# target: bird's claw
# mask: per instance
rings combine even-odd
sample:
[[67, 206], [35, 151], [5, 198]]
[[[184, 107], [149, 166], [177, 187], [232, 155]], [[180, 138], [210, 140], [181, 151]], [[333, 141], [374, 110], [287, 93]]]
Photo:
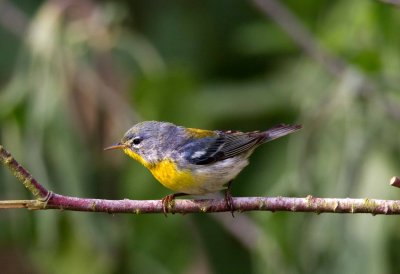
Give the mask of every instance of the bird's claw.
[[229, 186], [226, 191], [225, 194], [225, 200], [226, 204], [230, 211], [232, 215], [232, 217], [234, 217], [234, 213], [235, 209], [234, 210], [233, 200], [230, 190], [230, 186]]
[[166, 218], [167, 216], [168, 211], [169, 213], [169, 207], [171, 206], [171, 202], [174, 200], [175, 196], [174, 194], [171, 194], [166, 196], [161, 200], [162, 202], [163, 212], [165, 216]]

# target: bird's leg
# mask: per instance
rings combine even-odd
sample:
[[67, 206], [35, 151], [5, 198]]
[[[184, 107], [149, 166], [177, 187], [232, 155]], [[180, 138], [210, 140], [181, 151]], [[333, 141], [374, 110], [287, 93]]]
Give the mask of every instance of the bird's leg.
[[233, 181], [231, 181], [227, 184], [227, 188], [225, 194], [225, 201], [227, 206], [230, 210], [232, 215], [233, 218], [234, 216], [234, 212], [235, 210], [233, 205], [233, 201], [231, 193], [231, 185]]
[[182, 196], [188, 195], [190, 194], [182, 193], [176, 193], [168, 195], [163, 198], [162, 199], [163, 211], [165, 216], [167, 216], [169, 204], [177, 197]]

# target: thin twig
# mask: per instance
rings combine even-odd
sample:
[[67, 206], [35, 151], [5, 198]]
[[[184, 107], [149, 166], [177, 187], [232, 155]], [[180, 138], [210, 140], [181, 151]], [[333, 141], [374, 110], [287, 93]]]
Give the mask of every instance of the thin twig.
[[[16, 161], [9, 152], [0, 145], [0, 162], [8, 167], [13, 173], [36, 198], [36, 200], [20, 200], [0, 201], [0, 209], [25, 208], [34, 210], [55, 209], [78, 211], [114, 213], [133, 213], [137, 214], [148, 213], [163, 213], [163, 205], [161, 200], [115, 200], [80, 198], [61, 195], [52, 192], [48, 190], [32, 177], [29, 172]], [[242, 212], [247, 211], [277, 211], [300, 212], [329, 213], [369, 213], [375, 215], [379, 214], [390, 215], [400, 214], [400, 200], [357, 199], [317, 198], [310, 195], [304, 198], [280, 197], [241, 197], [233, 198], [233, 205], [236, 211]], [[172, 202], [169, 206], [170, 213], [196, 213], [229, 212], [230, 210], [224, 199], [183, 200], [179, 199]]]
[[34, 195], [36, 199], [43, 200], [49, 195], [49, 191], [36, 180], [32, 176], [27, 170], [18, 163], [8, 151], [4, 149], [2, 145], [0, 145], [0, 162], [8, 167], [13, 173], [16, 178], [23, 183], [24, 186]]
[[5, 201], [0, 201], [0, 209], [16, 209], [20, 208], [33, 209], [39, 209], [43, 208], [44, 202], [37, 200], [9, 200]]

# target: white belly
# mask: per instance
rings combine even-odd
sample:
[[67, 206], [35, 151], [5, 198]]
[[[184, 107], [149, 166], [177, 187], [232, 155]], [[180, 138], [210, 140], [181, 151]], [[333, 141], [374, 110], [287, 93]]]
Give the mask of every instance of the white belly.
[[230, 158], [207, 165], [191, 165], [190, 168], [191, 172], [195, 179], [195, 185], [191, 186], [190, 189], [182, 189], [181, 191], [188, 194], [203, 194], [216, 192], [221, 190], [226, 189], [226, 184], [231, 181], [241, 172], [244, 167], [248, 165], [247, 157], [243, 157], [243, 155], [239, 156]]

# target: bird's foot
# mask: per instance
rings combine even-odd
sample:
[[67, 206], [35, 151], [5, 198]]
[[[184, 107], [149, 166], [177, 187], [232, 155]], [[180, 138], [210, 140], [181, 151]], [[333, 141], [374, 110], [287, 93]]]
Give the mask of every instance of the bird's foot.
[[187, 195], [189, 194], [181, 193], [176, 193], [165, 196], [161, 201], [162, 201], [163, 212], [165, 216], [166, 217], [167, 217], [167, 213], [169, 213], [169, 209], [172, 207], [172, 203], [175, 198], [179, 196], [182, 196]]
[[235, 211], [233, 203], [233, 199], [231, 193], [231, 186], [232, 180], [230, 183], [229, 181], [225, 194], [225, 200], [226, 204], [229, 209], [231, 213], [233, 218], [234, 218], [234, 211]]

